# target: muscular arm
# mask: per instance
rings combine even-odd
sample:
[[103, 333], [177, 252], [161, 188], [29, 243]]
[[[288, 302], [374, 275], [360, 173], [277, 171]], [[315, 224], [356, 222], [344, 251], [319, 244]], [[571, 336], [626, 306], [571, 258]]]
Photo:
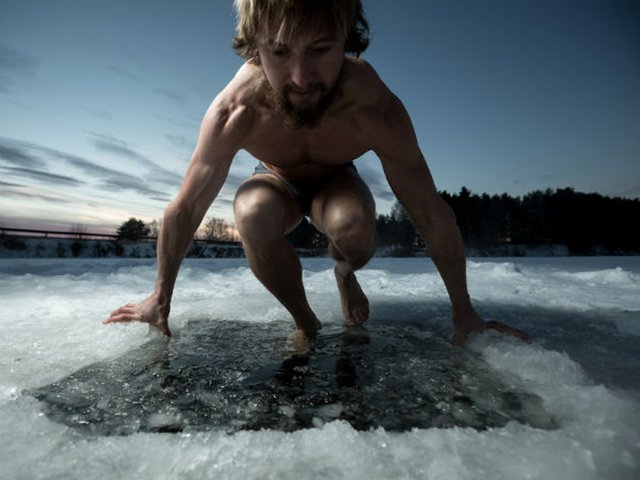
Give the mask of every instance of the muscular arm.
[[472, 309], [467, 290], [464, 245], [452, 211], [437, 192], [427, 164], [418, 146], [413, 128], [405, 109], [397, 98], [392, 96], [386, 109], [384, 125], [388, 130], [383, 137], [377, 137], [384, 141], [376, 147], [376, 152], [381, 160], [384, 172], [391, 187], [400, 202], [407, 211], [419, 233], [426, 243], [430, 255], [442, 277], [451, 301], [455, 322]]
[[463, 241], [452, 210], [437, 192], [427, 164], [419, 148], [413, 127], [405, 108], [399, 100], [387, 90], [387, 101], [382, 110], [384, 114], [383, 119], [375, 130], [377, 142], [374, 150], [380, 159], [386, 176], [392, 189], [400, 202], [407, 211], [419, 233], [426, 243], [429, 253], [443, 280], [451, 302], [454, 331], [453, 343], [462, 344], [470, 333], [490, 328], [525, 338], [526, 334], [498, 322], [484, 322], [476, 313], [471, 303], [467, 289], [466, 264]]
[[229, 120], [226, 112], [222, 112], [212, 107], [203, 120], [197, 146], [193, 154], [182, 185], [177, 196], [166, 208], [158, 241], [157, 256], [157, 275], [155, 291], [161, 303], [169, 303], [171, 298], [179, 267], [198, 227], [210, 205], [217, 196], [227, 176], [234, 155], [236, 151], [224, 135], [224, 130]]
[[218, 194], [227, 176], [233, 158], [238, 149], [241, 137], [248, 127], [247, 123], [247, 114], [244, 107], [231, 108], [227, 105], [221, 106], [219, 101], [214, 101], [203, 119], [197, 144], [178, 195], [165, 209], [157, 250], [157, 276], [154, 292], [140, 304], [128, 304], [116, 309], [104, 323], [142, 321], [156, 327], [166, 335], [170, 335], [168, 319], [172, 294], [180, 265], [198, 227], [207, 210]]

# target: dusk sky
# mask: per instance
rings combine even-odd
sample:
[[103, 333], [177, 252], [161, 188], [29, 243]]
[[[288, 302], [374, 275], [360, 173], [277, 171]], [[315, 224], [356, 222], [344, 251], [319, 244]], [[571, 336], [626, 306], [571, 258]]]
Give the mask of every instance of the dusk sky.
[[[371, 46], [363, 55], [404, 103], [414, 122], [418, 138], [439, 189], [457, 193], [463, 185], [476, 193], [523, 195], [531, 191], [565, 187], [612, 196], [640, 198], [640, 2], [628, 0], [461, 0], [413, 1], [363, 0], [371, 28]], [[225, 86], [243, 62], [230, 47], [236, 21], [230, 0], [47, 0], [0, 0], [0, 227], [66, 228], [80, 223], [92, 231], [112, 230], [129, 217], [156, 220], [177, 192], [197, 138], [200, 120], [212, 99]], [[238, 153], [226, 184], [208, 214], [232, 220], [231, 203], [236, 186], [253, 171], [256, 160], [245, 152]], [[379, 213], [387, 213], [394, 201], [376, 156], [370, 152], [355, 163], [375, 195]]]

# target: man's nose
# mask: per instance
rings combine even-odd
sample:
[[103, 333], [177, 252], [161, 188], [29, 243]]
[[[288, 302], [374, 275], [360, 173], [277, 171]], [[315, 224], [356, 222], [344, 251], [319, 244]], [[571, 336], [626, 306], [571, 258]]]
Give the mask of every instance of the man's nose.
[[293, 85], [301, 89], [305, 89], [311, 84], [312, 80], [312, 70], [307, 59], [303, 55], [302, 57], [294, 59], [292, 61], [290, 72], [290, 80]]

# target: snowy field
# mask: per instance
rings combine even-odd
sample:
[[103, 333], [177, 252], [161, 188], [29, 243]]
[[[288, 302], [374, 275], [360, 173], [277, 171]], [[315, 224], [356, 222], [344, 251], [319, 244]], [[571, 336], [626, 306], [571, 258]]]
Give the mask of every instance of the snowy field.
[[317, 353], [291, 367], [284, 341], [291, 325], [286, 313], [255, 280], [242, 259], [186, 260], [178, 280], [170, 322], [175, 335], [169, 342], [150, 337], [142, 324], [102, 326], [101, 320], [122, 303], [140, 300], [152, 289], [156, 271], [152, 260], [114, 259], [0, 259], [0, 445], [0, 478], [15, 479], [270, 479], [580, 479], [637, 479], [640, 474], [640, 257], [473, 259], [468, 262], [469, 288], [478, 310], [487, 318], [500, 319], [532, 334], [529, 343], [488, 333], [475, 338], [464, 350], [448, 345], [451, 327], [445, 290], [432, 264], [426, 259], [376, 259], [358, 275], [371, 302], [372, 314], [365, 330], [344, 330], [329, 259], [304, 259], [304, 276], [310, 302], [324, 324]]

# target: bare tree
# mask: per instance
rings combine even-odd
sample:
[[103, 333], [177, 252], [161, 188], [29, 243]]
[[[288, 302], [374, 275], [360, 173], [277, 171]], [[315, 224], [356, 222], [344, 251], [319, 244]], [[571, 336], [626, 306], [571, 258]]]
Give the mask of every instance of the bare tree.
[[204, 239], [211, 241], [229, 241], [233, 240], [233, 227], [227, 222], [224, 219], [211, 216], [205, 220], [204, 227]]
[[157, 238], [159, 235], [162, 224], [162, 219], [155, 219], [150, 222], [147, 225], [149, 229], [149, 236]]

